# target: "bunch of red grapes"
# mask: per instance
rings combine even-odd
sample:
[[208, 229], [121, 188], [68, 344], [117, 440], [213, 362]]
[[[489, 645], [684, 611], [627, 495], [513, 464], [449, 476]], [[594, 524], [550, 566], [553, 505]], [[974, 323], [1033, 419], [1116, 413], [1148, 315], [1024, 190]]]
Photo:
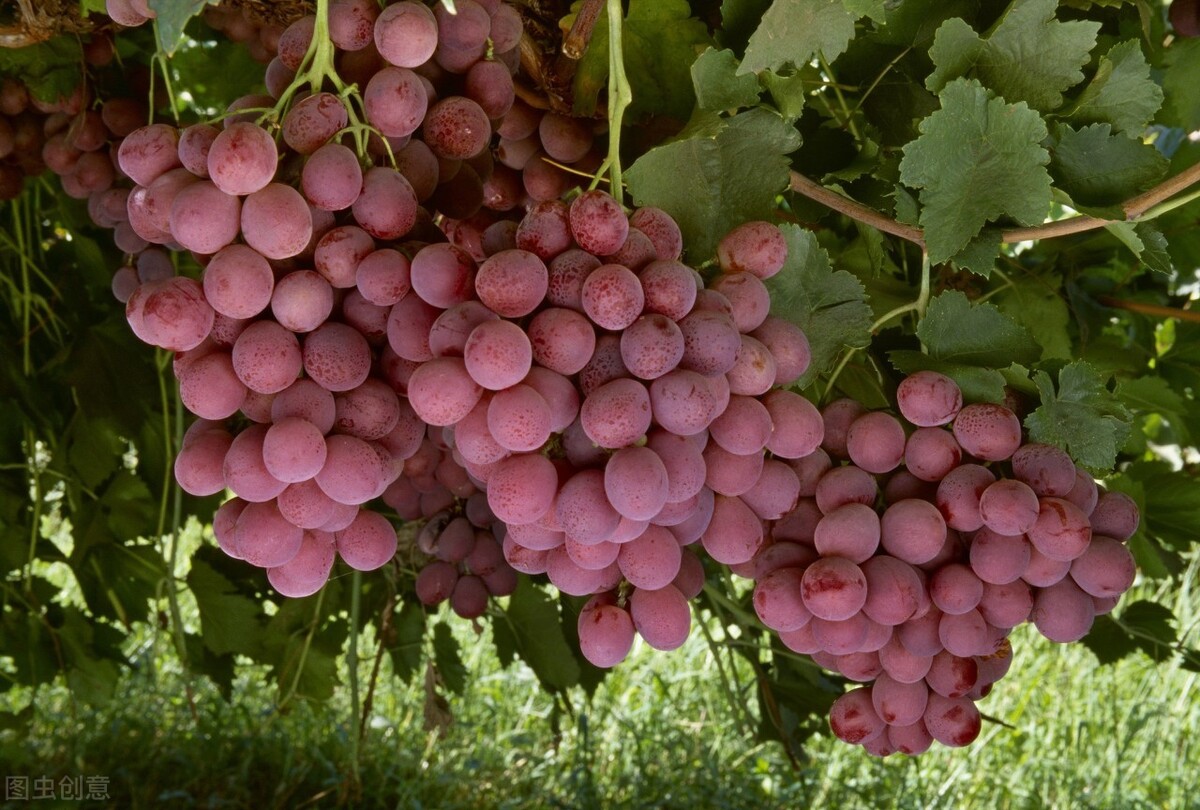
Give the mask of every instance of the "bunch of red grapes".
[[[414, 585], [419, 599], [473, 619], [517, 586], [517, 573], [546, 576], [564, 594], [590, 597], [579, 617], [580, 650], [599, 667], [622, 662], [639, 635], [656, 650], [677, 649], [690, 634], [691, 606], [706, 581], [699, 551], [754, 582], [753, 607], [787, 648], [866, 686], [841, 696], [830, 713], [833, 733], [878, 755], [969, 743], [980, 731], [975, 704], [1009, 668], [1011, 628], [1029, 620], [1052, 641], [1078, 640], [1134, 581], [1133, 559], [1123, 543], [1138, 527], [1137, 509], [1125, 495], [1103, 492], [1056, 447], [1023, 443], [1019, 418], [1000, 404], [967, 404], [953, 381], [932, 371], [913, 374], [897, 390], [901, 419], [842, 399], [821, 410], [789, 388], [809, 369], [809, 345], [800, 328], [772, 314], [765, 281], [787, 263], [787, 242], [775, 225], [752, 221], [723, 236], [710, 278], [682, 262], [681, 230], [666, 212], [649, 207], [628, 212], [603, 190], [576, 191], [569, 169], [599, 166], [595, 126], [515, 99], [521, 16], [501, 0], [457, 0], [455, 14], [420, 3], [341, 0], [330, 7], [328, 25], [338, 76], [362, 91], [307, 90], [317, 21], [308, 16], [281, 30], [223, 10], [209, 17], [264, 60], [268, 95], [237, 99], [221, 125], [144, 125], [146, 110], [120, 99], [58, 119], [41, 154], [130, 257], [112, 283], [137, 336], [174, 353], [182, 403], [200, 419], [188, 431], [174, 469], [181, 488], [194, 495], [235, 494], [214, 515], [214, 534], [225, 553], [266, 569], [272, 586], [288, 597], [310, 595], [325, 585], [337, 557], [359, 571], [383, 567], [397, 555], [397, 532], [378, 501], [407, 521], [424, 521], [415, 543], [425, 560]], [[150, 15], [141, 0], [108, 0], [115, 20], [133, 26]], [[172, 252], [188, 251], [204, 269], [200, 280], [176, 275]]]
[[753, 604], [764, 624], [778, 632], [786, 647], [865, 685], [842, 696], [830, 710], [834, 734], [877, 755], [922, 753], [935, 740], [950, 746], [966, 745], [979, 734], [981, 717], [974, 705], [1007, 672], [1013, 652], [1007, 638], [1013, 628], [1029, 620], [1052, 642], [1075, 642], [1088, 632], [1095, 616], [1109, 612], [1135, 579], [1135, 563], [1124, 542], [1137, 530], [1139, 515], [1133, 500], [1119, 492], [1101, 493], [1093, 479], [1056, 446], [1023, 443], [1020, 421], [1009, 408], [988, 402], [964, 406], [958, 385], [941, 374], [924, 370], [905, 378], [896, 392], [902, 419], [883, 412], [867, 412], [854, 400], [837, 400], [825, 408], [822, 448], [793, 464], [803, 484], [797, 506], [768, 530], [773, 540], [742, 573], [756, 580]]

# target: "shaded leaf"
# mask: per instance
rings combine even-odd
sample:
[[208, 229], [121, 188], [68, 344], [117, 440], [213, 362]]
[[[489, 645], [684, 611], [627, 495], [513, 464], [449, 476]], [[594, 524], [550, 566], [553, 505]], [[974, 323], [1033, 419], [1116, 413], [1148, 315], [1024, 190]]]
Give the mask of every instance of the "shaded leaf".
[[527, 578], [521, 578], [516, 591], [512, 594], [507, 611], [509, 628], [517, 653], [530, 667], [541, 682], [550, 689], [565, 689], [579, 682], [580, 669], [562, 633], [558, 604]]
[[759, 84], [753, 75], [737, 75], [738, 61], [732, 51], [709, 48], [696, 59], [691, 68], [691, 72], [698, 106], [701, 110], [718, 111], [753, 105], [759, 101]]
[[831, 62], [845, 51], [854, 34], [855, 13], [848, 10], [841, 0], [774, 0], [749, 40], [743, 61], [737, 72], [742, 74], [756, 72], [766, 69], [777, 70], [787, 64], [802, 65], [819, 54]]
[[1135, 138], [1140, 138], [1147, 125], [1162, 106], [1164, 92], [1150, 77], [1150, 66], [1143, 55], [1138, 40], [1129, 40], [1115, 44], [1100, 60], [1095, 74], [1074, 103], [1070, 105], [1068, 115], [1072, 121], [1080, 124], [1109, 123], [1114, 131]]
[[1109, 124], [1094, 124], [1077, 130], [1064, 125], [1056, 128], [1057, 141], [1050, 150], [1049, 170], [1057, 186], [1069, 195], [1075, 207], [1097, 216], [1124, 218], [1120, 204], [1151, 187], [1165, 175], [1169, 163], [1154, 147], [1139, 140], [1113, 134]]
[[1056, 445], [1068, 452], [1077, 463], [1092, 470], [1107, 470], [1114, 466], [1118, 450], [1130, 433], [1132, 416], [1115, 395], [1108, 391], [1100, 374], [1086, 362], [1078, 361], [1064, 366], [1058, 373], [1057, 390], [1049, 374], [1044, 371], [1036, 371], [1033, 379], [1041, 394], [1041, 405], [1025, 419], [1032, 441]]
[[444, 622], [439, 622], [434, 628], [433, 646], [436, 666], [443, 681], [449, 690], [456, 694], [462, 694], [465, 688], [467, 671], [461, 659], [458, 643], [453, 636], [450, 627]]
[[149, 7], [156, 12], [155, 26], [158, 44], [161, 51], [169, 55], [173, 54], [182, 42], [185, 28], [189, 21], [200, 13], [206, 5], [214, 5], [220, 0], [149, 0]]
[[1040, 351], [1029, 331], [988, 303], [972, 304], [962, 292], [950, 291], [933, 298], [917, 331], [930, 356], [936, 359], [955, 363], [995, 368], [1005, 367], [1012, 363], [1030, 364], [1038, 359]]

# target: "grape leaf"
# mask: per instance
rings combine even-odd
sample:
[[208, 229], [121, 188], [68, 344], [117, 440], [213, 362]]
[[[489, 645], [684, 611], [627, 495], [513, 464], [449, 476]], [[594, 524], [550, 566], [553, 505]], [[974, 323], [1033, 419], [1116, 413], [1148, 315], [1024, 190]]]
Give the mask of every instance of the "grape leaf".
[[798, 383], [802, 387], [806, 386], [819, 374], [827, 369], [845, 347], [863, 348], [869, 343], [872, 314], [862, 284], [847, 270], [833, 270], [828, 254], [818, 245], [815, 234], [792, 224], [784, 224], [780, 229], [788, 243], [788, 258], [782, 270], [766, 282], [771, 298], [772, 313], [801, 327], [809, 341], [812, 352], [812, 361], [808, 370]]
[[721, 7], [721, 27], [714, 33], [721, 47], [732, 49], [737, 54], [743, 54], [747, 43], [762, 19], [763, 15], [771, 5], [772, 0], [723, 0]]
[[1101, 57], [1095, 74], [1079, 96], [1065, 111], [1073, 122], [1080, 124], [1109, 123], [1114, 131], [1135, 138], [1140, 138], [1149, 122], [1163, 105], [1163, 90], [1150, 78], [1150, 68], [1136, 40], [1129, 40], [1115, 45]]
[[1015, 363], [1030, 364], [1038, 359], [1040, 351], [1029, 331], [988, 303], [972, 305], [963, 292], [948, 291], [933, 299], [917, 329], [917, 333], [931, 356], [936, 359], [966, 365], [999, 368]]
[[459, 645], [453, 635], [450, 627], [444, 622], [439, 622], [434, 628], [433, 646], [436, 665], [444, 683], [451, 692], [461, 695], [465, 689], [467, 672], [460, 655]]
[[1191, 131], [1200, 127], [1200, 83], [1196, 78], [1200, 73], [1200, 37], [1175, 41], [1166, 53], [1166, 68], [1162, 81], [1163, 92], [1166, 101], [1160, 114], [1161, 122]]
[[1068, 327], [1071, 317], [1065, 298], [1060, 294], [1057, 281], [1053, 276], [1037, 276], [1021, 275], [1012, 277], [1012, 285], [994, 299], [999, 310], [1027, 329], [1041, 348], [1041, 359], [1068, 358], [1072, 357], [1072, 345]]
[[1121, 220], [1105, 223], [1105, 229], [1116, 237], [1131, 250], [1149, 270], [1169, 275], [1172, 271], [1172, 263], [1170, 255], [1167, 251], [1167, 242], [1161, 230], [1152, 221], [1127, 222]]
[[420, 604], [415, 601], [407, 601], [402, 609], [393, 616], [393, 628], [395, 632], [395, 643], [387, 648], [393, 664], [393, 672], [402, 682], [408, 682], [418, 670], [423, 657], [423, 641], [426, 625], [426, 615]]
[[1088, 61], [1100, 24], [1088, 21], [1059, 22], [1055, 18], [1056, 0], [1015, 0], [984, 40], [960, 18], [949, 19], [938, 30], [929, 54], [937, 67], [925, 83], [932, 92], [940, 92], [951, 80], [971, 74], [1010, 103], [1024, 102], [1041, 112], [1050, 112], [1062, 105], [1063, 92], [1083, 80], [1082, 68]]
[[1107, 483], [1110, 489], [1126, 492], [1138, 502], [1141, 514], [1141, 523], [1134, 537], [1147, 537], [1168, 548], [1181, 552], [1192, 548], [1197, 542], [1196, 528], [1200, 523], [1200, 489], [1194, 476], [1184, 472], [1173, 470], [1167, 463], [1139, 461], [1129, 465]]
[[[711, 43], [707, 28], [702, 22], [691, 17], [691, 9], [687, 0], [630, 0], [622, 31], [625, 68], [632, 92], [632, 101], [627, 112], [635, 118], [659, 115], [686, 121], [692, 110], [695, 100], [690, 69], [697, 53]], [[574, 113], [585, 117], [594, 115], [599, 93], [608, 79], [608, 22], [606, 14], [600, 14], [587, 49], [576, 70], [574, 86]]]
[[1069, 195], [1076, 208], [1098, 216], [1123, 220], [1124, 214], [1120, 204], [1151, 187], [1165, 175], [1169, 162], [1154, 147], [1140, 140], [1113, 134], [1108, 123], [1090, 125], [1077, 130], [1065, 125], [1055, 127], [1056, 141], [1050, 151], [1049, 171], [1057, 187]]
[[507, 611], [508, 625], [517, 652], [544, 685], [550, 690], [562, 690], [579, 683], [580, 669], [561, 631], [558, 604], [527, 578], [522, 578], [510, 599]]
[[260, 620], [262, 613], [260, 605], [254, 600], [239, 593], [234, 585], [203, 559], [198, 557], [193, 559], [186, 583], [195, 598], [200, 618], [203, 642], [210, 651], [218, 655], [237, 653], [253, 656], [258, 653], [263, 639], [263, 630]]
[[787, 154], [799, 147], [800, 139], [794, 128], [768, 109], [756, 108], [727, 119], [709, 119], [704, 126], [685, 132], [685, 138], [651, 149], [627, 170], [625, 178], [636, 204], [661, 207], [675, 218], [681, 229], [689, 255], [697, 264], [714, 255], [717, 242], [727, 231], [746, 221], [773, 217], [776, 196], [787, 187], [789, 178]]
[[737, 75], [738, 60], [732, 51], [709, 48], [696, 59], [691, 68], [691, 72], [698, 106], [701, 110], [718, 111], [754, 105], [758, 102], [760, 89], [757, 81], [753, 75]]
[[79, 40], [75, 37], [61, 36], [34, 45], [18, 48], [0, 48], [0, 74], [18, 76], [35, 98], [44, 102], [54, 102], [71, 95], [84, 78], [82, 52]]
[[1044, 371], [1036, 371], [1033, 378], [1041, 395], [1041, 405], [1025, 419], [1032, 441], [1055, 445], [1067, 451], [1080, 465], [1093, 470], [1105, 470], [1113, 468], [1118, 451], [1130, 432], [1132, 416], [1128, 410], [1107, 388], [1101, 375], [1086, 362], [1078, 361], [1064, 366], [1058, 373], [1057, 391], [1049, 374]]
[[1186, 417], [1188, 405], [1184, 398], [1172, 388], [1167, 380], [1155, 375], [1148, 375], [1121, 382], [1117, 389], [1117, 395], [1130, 410], [1146, 415], [1155, 414], [1166, 420], [1181, 443], [1190, 445], [1192, 441], [1191, 434]]
[[989, 277], [1001, 252], [1001, 234], [999, 230], [994, 228], [985, 228], [968, 242], [966, 246], [951, 257], [949, 261], [956, 267], [984, 277]]
[[216, 5], [219, 0], [149, 0], [149, 7], [156, 12], [155, 27], [159, 49], [168, 55], [172, 55], [183, 41], [185, 27], [191, 19], [199, 14], [206, 5]]
[[777, 70], [787, 64], [803, 65], [819, 53], [830, 63], [845, 50], [853, 37], [856, 14], [848, 10], [841, 0], [774, 0], [749, 40], [743, 61], [738, 70], [739, 74], [757, 72], [766, 69]]
[[999, 98], [989, 98], [985, 89], [975, 80], [957, 79], [940, 92], [941, 109], [920, 123], [921, 137], [906, 145], [900, 165], [902, 183], [920, 189], [921, 215], [931, 261], [945, 261], [966, 246], [987, 223], [1006, 215], [1025, 225], [1040, 223], [1048, 212], [1050, 200], [1050, 177], [1045, 167], [1050, 157], [1041, 144], [1048, 132], [1040, 116], [1023, 103], [1012, 105]]

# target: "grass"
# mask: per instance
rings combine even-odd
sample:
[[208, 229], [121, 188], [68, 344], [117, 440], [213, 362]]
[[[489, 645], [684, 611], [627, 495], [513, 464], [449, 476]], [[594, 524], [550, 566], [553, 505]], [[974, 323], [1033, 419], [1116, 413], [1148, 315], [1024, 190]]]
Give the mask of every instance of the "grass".
[[[592, 702], [572, 693], [573, 715], [562, 711], [523, 665], [501, 670], [488, 637], [458, 623], [470, 679], [464, 696], [450, 696], [451, 725], [443, 735], [425, 730], [426, 689], [422, 678], [400, 685], [384, 671], [360, 757], [361, 793], [350, 789], [349, 696], [344, 688], [329, 705], [295, 704], [285, 715], [274, 711], [274, 693], [252, 667], [241, 672], [231, 704], [197, 680], [196, 721], [184, 696], [184, 679], [174, 658], [151, 644], [142, 649], [139, 668], [123, 678], [119, 698], [104, 708], [73, 707], [64, 687], [43, 688], [31, 736], [0, 732], [0, 773], [51, 776], [106, 775], [114, 808], [289, 808], [338, 806], [420, 808], [777, 808], [800, 806], [907, 808], [1200, 808], [1200, 677], [1173, 664], [1158, 665], [1139, 655], [1102, 668], [1081, 645], [1055, 646], [1023, 627], [1013, 639], [1018, 656], [1010, 673], [981, 705], [984, 712], [1013, 727], [988, 722], [979, 741], [964, 750], [935, 749], [920, 757], [876, 760], [824, 734], [812, 738], [804, 761], [794, 767], [779, 745], [758, 743], [741, 731], [716, 675], [713, 654], [699, 632], [675, 653], [661, 654], [642, 647], [599, 688]], [[1175, 606], [1184, 628], [1200, 618], [1194, 565]]]

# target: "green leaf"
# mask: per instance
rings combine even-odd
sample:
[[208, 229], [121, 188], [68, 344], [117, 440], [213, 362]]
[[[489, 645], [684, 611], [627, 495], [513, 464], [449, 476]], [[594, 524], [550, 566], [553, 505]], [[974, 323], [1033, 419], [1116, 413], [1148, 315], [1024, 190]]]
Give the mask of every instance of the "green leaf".
[[807, 94], [806, 77], [802, 71], [798, 70], [788, 74], [782, 74], [771, 71], [765, 71], [760, 74], [760, 79], [770, 95], [771, 102], [783, 117], [791, 122], [803, 115]]
[[37, 44], [20, 48], [0, 48], [0, 74], [18, 76], [34, 97], [41, 101], [53, 103], [72, 94], [84, 78], [84, 69], [80, 42], [76, 37], [60, 36]]
[[933, 298], [916, 331], [932, 358], [948, 362], [992, 368], [1001, 368], [1013, 363], [1030, 364], [1038, 359], [1040, 351], [1029, 331], [989, 303], [973, 305], [962, 292], [950, 291]]
[[420, 603], [414, 599], [406, 602], [393, 619], [393, 627], [395, 634], [395, 643], [388, 649], [396, 677], [403, 682], [408, 682], [419, 669], [423, 658], [423, 642], [426, 625], [426, 614]]
[[1124, 218], [1121, 203], [1150, 188], [1166, 174], [1168, 162], [1157, 149], [1143, 141], [1113, 134], [1108, 123], [1090, 125], [1078, 130], [1065, 125], [1056, 127], [1057, 142], [1051, 147], [1049, 171], [1057, 187], [1069, 195], [1076, 208], [1100, 216], [1106, 215], [1111, 218]]
[[723, 0], [721, 7], [721, 27], [714, 33], [722, 47], [729, 48], [739, 54], [743, 53], [747, 43], [761, 21], [763, 15], [771, 5], [771, 0]]
[[558, 605], [545, 592], [523, 576], [511, 597], [507, 611], [508, 625], [518, 654], [530, 667], [543, 685], [552, 690], [562, 690], [579, 683], [580, 669], [562, 633]]
[[[685, 121], [691, 113], [695, 100], [690, 69], [698, 53], [711, 43], [707, 27], [692, 16], [688, 0], [630, 0], [623, 28], [623, 49], [625, 68], [632, 92], [632, 101], [627, 112], [636, 119], [656, 115]], [[574, 88], [574, 114], [588, 117], [595, 113], [599, 93], [608, 80], [608, 23], [606, 14], [600, 14], [587, 49], [576, 70]]]
[[936, 371], [953, 379], [959, 386], [966, 402], [987, 402], [1002, 403], [1005, 398], [1005, 377], [997, 370], [936, 359], [922, 352], [907, 350], [896, 350], [888, 353], [888, 359], [897, 370], [907, 375], [923, 370]]
[[1083, 80], [1082, 66], [1086, 64], [1100, 27], [1099, 23], [1087, 21], [1060, 22], [1055, 19], [1056, 0], [1015, 0], [986, 38], [980, 38], [960, 17], [949, 20], [938, 29], [930, 55], [937, 67], [925, 84], [931, 91], [938, 92], [956, 78], [971, 74], [1010, 103], [1024, 102], [1043, 113], [1053, 111], [1063, 103], [1062, 93]]
[[833, 270], [828, 254], [818, 244], [814, 233], [792, 224], [779, 226], [788, 244], [788, 258], [781, 271], [765, 282], [770, 292], [772, 313], [801, 327], [809, 341], [812, 352], [812, 361], [808, 370], [798, 383], [802, 387], [807, 386], [817, 375], [827, 370], [845, 347], [862, 348], [869, 344], [872, 315], [863, 286], [854, 275], [845, 270]]
[[1041, 395], [1041, 405], [1026, 418], [1025, 423], [1034, 442], [1053, 444], [1067, 451], [1077, 463], [1091, 470], [1109, 470], [1115, 465], [1117, 453], [1131, 430], [1132, 415], [1105, 385], [1105, 381], [1093, 367], [1081, 360], [1064, 366], [1059, 372], [1057, 390], [1049, 374], [1044, 371], [1035, 372], [1034, 381]]
[[691, 130], [682, 139], [651, 149], [627, 170], [625, 177], [635, 202], [641, 206], [658, 206], [672, 215], [680, 226], [689, 257], [697, 264], [714, 255], [717, 241], [732, 228], [749, 220], [773, 218], [776, 197], [789, 183], [789, 162], [786, 155], [798, 148], [800, 139], [795, 129], [770, 110], [756, 108], [727, 119], [710, 119], [699, 131]]
[[236, 587], [204, 560], [198, 557], [193, 560], [187, 579], [188, 586], [195, 598], [199, 612], [204, 644], [209, 650], [218, 655], [237, 653], [253, 656], [258, 654], [262, 641], [261, 606], [254, 600], [238, 593]]
[[941, 109], [920, 123], [921, 137], [905, 146], [900, 166], [902, 183], [920, 190], [921, 211], [920, 222], [924, 229], [931, 261], [942, 262], [962, 250], [990, 222], [1006, 216], [1026, 225], [1041, 223], [1049, 209], [1051, 179], [1045, 167], [1050, 157], [1041, 144], [1048, 134], [1042, 118], [1023, 103], [1012, 105], [999, 98], [990, 98], [978, 81], [959, 79], [946, 86], [940, 94]]
[[1071, 321], [1071, 315], [1064, 296], [1060, 292], [1058, 279], [1053, 275], [1035, 276], [1022, 274], [1012, 276], [1012, 285], [994, 299], [1000, 311], [1027, 329], [1041, 348], [1041, 359], [1061, 358], [1066, 359], [1072, 356], [1073, 349], [1068, 326]]
[[467, 672], [459, 654], [459, 646], [452, 634], [450, 627], [444, 622], [439, 622], [434, 629], [433, 646], [436, 665], [444, 683], [451, 692], [461, 695], [465, 689]]
[[1165, 236], [1155, 223], [1150, 221], [1129, 222], [1123, 221], [1113, 221], [1105, 224], [1104, 228], [1119, 239], [1149, 269], [1157, 273], [1171, 274], [1173, 267]]
[[738, 61], [732, 51], [709, 48], [692, 64], [691, 71], [698, 107], [703, 110], [720, 111], [753, 105], [758, 102], [760, 89], [757, 81], [753, 75], [737, 75]]
[[1189, 131], [1200, 128], [1200, 83], [1196, 78], [1200, 73], [1200, 37], [1182, 40], [1176, 40], [1166, 52], [1165, 64], [1166, 68], [1162, 82], [1163, 92], [1166, 102], [1161, 111], [1160, 120], [1165, 124], [1177, 126]]
[[189, 21], [200, 13], [206, 5], [214, 5], [220, 0], [149, 0], [149, 7], [156, 12], [155, 27], [159, 49], [168, 55], [173, 54], [182, 42], [185, 28]]
[[84, 486], [94, 489], [121, 466], [125, 446], [108, 420], [83, 418], [81, 414], [72, 424], [68, 434], [67, 454], [72, 468]]
[[1187, 401], [1171, 387], [1168, 381], [1156, 375], [1145, 376], [1121, 382], [1117, 389], [1117, 395], [1125, 405], [1133, 411], [1145, 415], [1155, 414], [1166, 420], [1181, 442], [1185, 444], [1191, 444], [1191, 437], [1186, 416], [1188, 408]]
[[948, 260], [956, 267], [984, 277], [989, 277], [1001, 252], [1001, 234], [998, 229], [986, 228], [977, 235], [961, 250]]
[[1104, 123], [1110, 124], [1114, 132], [1125, 134], [1133, 138], [1140, 138], [1149, 122], [1159, 110], [1163, 101], [1163, 90], [1151, 79], [1150, 68], [1136, 40], [1129, 40], [1115, 45], [1100, 58], [1096, 73], [1075, 102], [1070, 105], [1068, 115], [1073, 122], [1079, 124]]
[[743, 61], [737, 72], [742, 74], [756, 72], [766, 69], [777, 70], [787, 64], [803, 65], [818, 54], [830, 62], [845, 51], [854, 34], [855, 13], [848, 10], [841, 0], [775, 0], [763, 16], [760, 25], [750, 38]]

